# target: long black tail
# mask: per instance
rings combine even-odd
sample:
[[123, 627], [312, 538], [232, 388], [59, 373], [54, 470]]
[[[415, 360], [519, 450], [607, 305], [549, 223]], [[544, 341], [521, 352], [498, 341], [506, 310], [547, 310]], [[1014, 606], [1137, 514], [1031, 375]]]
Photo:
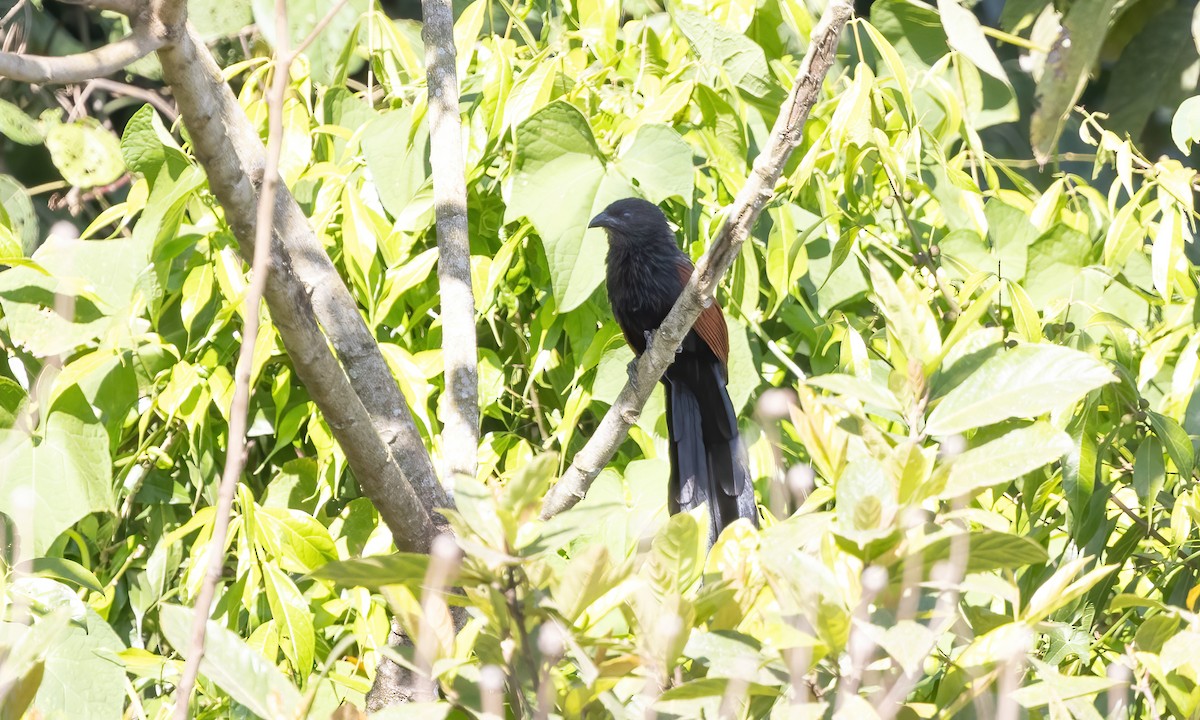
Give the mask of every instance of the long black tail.
[[745, 517], [757, 526], [757, 508], [744, 452], [739, 439], [735, 414], [718, 366], [714, 363], [688, 363], [680, 357], [664, 377], [666, 388], [666, 403], [671, 469], [668, 499], [670, 514], [693, 509], [707, 502], [710, 515], [708, 544], [710, 548], [722, 530], [739, 518]]

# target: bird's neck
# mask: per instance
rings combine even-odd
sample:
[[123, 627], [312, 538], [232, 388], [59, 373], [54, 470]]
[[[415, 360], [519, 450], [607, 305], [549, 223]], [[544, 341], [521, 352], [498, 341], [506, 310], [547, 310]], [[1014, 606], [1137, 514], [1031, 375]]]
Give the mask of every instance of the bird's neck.
[[607, 261], [610, 266], [614, 263], [634, 262], [641, 263], [664, 263], [673, 262], [681, 252], [677, 246], [673, 236], [668, 235], [663, 237], [649, 238], [629, 238], [617, 236], [610, 239]]

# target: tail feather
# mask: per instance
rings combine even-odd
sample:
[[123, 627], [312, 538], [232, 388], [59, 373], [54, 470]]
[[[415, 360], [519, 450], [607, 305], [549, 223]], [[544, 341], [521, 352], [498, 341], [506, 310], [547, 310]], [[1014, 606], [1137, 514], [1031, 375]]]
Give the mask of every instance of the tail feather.
[[[707, 503], [710, 516], [708, 543], [710, 547], [725, 527], [744, 516], [757, 526], [757, 510], [744, 452], [737, 434], [731, 403], [722, 383], [710, 388], [698, 395], [691, 384], [674, 378], [666, 380], [666, 401], [671, 467], [668, 501], [670, 513], [685, 512]], [[728, 406], [729, 415], [715, 413], [713, 394], [725, 397], [714, 402]]]
[[695, 396], [685, 388], [675, 387], [668, 395], [667, 406], [672, 476], [671, 491], [668, 499], [675, 505], [669, 509], [672, 514], [697, 507], [706, 500], [710, 483], [708, 462], [705, 456], [700, 409]]

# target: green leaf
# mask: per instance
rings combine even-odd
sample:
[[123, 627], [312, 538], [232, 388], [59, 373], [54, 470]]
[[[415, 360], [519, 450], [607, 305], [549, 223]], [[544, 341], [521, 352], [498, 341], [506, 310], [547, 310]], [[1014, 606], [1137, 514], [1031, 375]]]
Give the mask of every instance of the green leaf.
[[[81, 624], [71, 624], [67, 627], [65, 635], [57, 640], [46, 653], [43, 677], [33, 706], [45, 717], [121, 718], [126, 702], [124, 687], [125, 673], [122, 667], [116, 660], [116, 653], [125, 649], [125, 645], [107, 622], [89, 608]], [[86, 698], [86, 713], [80, 714], [85, 708], [80, 705], [81, 698]]]
[[[872, 23], [864, 23], [863, 26], [872, 42], [881, 55], [888, 70], [898, 86], [905, 104], [904, 112], [910, 117], [914, 111], [914, 105], [911, 86], [909, 82], [906, 69], [902, 60], [894, 47]], [[877, 67], [876, 76], [883, 76], [882, 72]]]
[[[1029, 565], [1045, 564], [1049, 559], [1046, 550], [1033, 539], [1025, 536], [987, 530], [970, 532], [967, 541], [967, 548], [965, 573], [980, 573], [1003, 569], [1014, 570]], [[921, 550], [922, 560], [928, 568], [939, 561], [950, 559], [956, 539], [947, 537], [938, 539]]]
[[1071, 440], [1068, 435], [1044, 422], [1038, 422], [1028, 427], [1017, 429], [978, 447], [969, 450], [954, 458], [950, 466], [947, 484], [940, 496], [947, 498], [959, 497], [980, 489], [1009, 482], [1057, 460], [1071, 450]]
[[329, 580], [342, 587], [362, 587], [374, 591], [388, 585], [404, 585], [417, 590], [426, 577], [429, 559], [427, 555], [411, 553], [395, 553], [391, 555], [362, 558], [327, 563], [315, 570], [311, 575], [318, 579]]
[[25, 188], [11, 176], [0, 174], [0, 222], [4, 221], [3, 215], [7, 215], [7, 224], [21, 244], [23, 254], [27, 256], [32, 255], [41, 240], [38, 219], [31, 200]]
[[867, 405], [871, 405], [898, 413], [901, 411], [900, 402], [890, 390], [881, 382], [876, 382], [872, 379], [837, 373], [811, 377], [806, 381], [810, 385], [822, 388], [841, 395], [854, 398]]
[[297, 678], [306, 679], [313, 666], [315, 642], [312, 614], [307, 601], [290, 578], [272, 563], [262, 563], [263, 581], [272, 617], [276, 622], [285, 655], [292, 664]]
[[504, 486], [499, 498], [501, 507], [519, 516], [527, 509], [539, 505], [558, 469], [558, 457], [556, 453], [546, 452], [535, 456], [523, 464], [515, 474]]
[[7, 482], [0, 484], [0, 510], [14, 520], [19, 535], [34, 556], [42, 556], [59, 534], [90, 513], [115, 510], [112, 492], [112, 462], [109, 452], [109, 440], [103, 426], [91, 419], [82, 419], [64, 412], [54, 412], [47, 420], [41, 442], [35, 446], [31, 438], [8, 431], [0, 432], [0, 467], [5, 467]]
[[57, 238], [42, 245], [33, 257], [49, 273], [59, 279], [73, 281], [80, 292], [90, 293], [106, 305], [102, 308], [108, 313], [126, 309], [140, 299], [144, 302], [155, 289], [149, 276], [150, 258], [148, 245], [135, 239], [91, 240], [67, 240]]
[[1033, 594], [1023, 616], [1026, 622], [1033, 623], [1041, 620], [1057, 610], [1070, 604], [1083, 595], [1112, 572], [1115, 566], [1111, 565], [1100, 566], [1075, 579], [1076, 575], [1086, 566], [1094, 562], [1093, 558], [1087, 556], [1061, 563], [1056, 569], [1053, 575], [1042, 583]]
[[1011, 85], [977, 70], [973, 55], [980, 54], [972, 47], [970, 54], [957, 47], [960, 39], [955, 39], [955, 47], [974, 62], [970, 64], [958, 63], [948, 67], [942, 60], [951, 50], [951, 43], [940, 16], [926, 5], [908, 0], [879, 0], [871, 6], [870, 23], [891, 43], [896, 54], [906, 66], [908, 75], [917, 78], [930, 74], [942, 74], [942, 79], [962, 97], [949, 97], [931, 87], [929, 82], [915, 83], [912, 92], [912, 115], [920, 117], [923, 128], [934, 128], [945, 121], [955, 134], [959, 133], [959, 110], [946, 108], [948, 103], [964, 104], [975, 130], [1018, 119], [1019, 111]]
[[893, 530], [898, 506], [898, 489], [880, 464], [872, 458], [865, 457], [849, 463], [837, 483], [835, 489], [835, 507], [838, 519], [838, 529], [841, 534], [862, 546], [873, 540], [888, 536]]
[[1156, 506], [1158, 494], [1163, 488], [1165, 480], [1165, 467], [1162, 443], [1155, 436], [1148, 436], [1138, 445], [1134, 460], [1133, 484], [1144, 511], [1148, 511]]
[[[695, 513], [683, 512], [673, 516], [653, 540], [647, 566], [649, 576], [657, 591], [663, 595], [684, 592], [694, 584], [702, 572], [706, 548], [707, 530], [703, 528]], [[704, 518], [708, 517], [707, 508], [703, 508]]]
[[593, 544], [571, 559], [563, 570], [555, 578], [552, 588], [555, 605], [567, 621], [578, 624], [582, 616], [592, 604], [602, 596], [615, 588], [623, 573], [618, 572], [612, 567], [606, 547], [602, 544]]
[[[350, 0], [324, 26], [313, 42], [303, 51], [310, 61], [312, 78], [323, 85], [331, 85], [335, 78], [340, 56], [355, 30], [359, 18], [368, 8], [368, 0]], [[323, 0], [289, 0], [287, 7], [289, 47], [294, 49], [313, 32], [333, 6]], [[276, 33], [275, 8], [272, 0], [252, 0], [253, 19], [266, 41], [274, 46]]]
[[659, 124], [648, 124], [639, 127], [632, 139], [615, 163], [615, 167], [628, 179], [637, 186], [643, 196], [651, 202], [659, 204], [668, 198], [675, 197], [687, 204], [691, 203], [694, 183], [693, 150], [673, 128]]
[[[150, 194], [145, 208], [133, 230], [133, 242], [155, 249], [154, 256], [163, 245], [177, 236], [179, 227], [182, 221], [184, 209], [207, 180], [202, 168], [183, 162], [167, 162], [155, 171]], [[166, 151], [169, 158], [171, 152]]]
[[1192, 144], [1200, 140], [1200, 96], [1194, 96], [1184, 101], [1176, 111], [1171, 124], [1171, 132], [1172, 138], [1176, 145], [1184, 154], [1190, 154]]
[[1069, 113], [1076, 103], [1097, 60], [1106, 35], [1109, 20], [1118, 0], [1078, 0], [1070, 4], [1058, 35], [1048, 53], [1036, 91], [1037, 105], [1032, 116], [1030, 132], [1035, 156], [1044, 165], [1056, 151], [1059, 139]]
[[[190, 0], [188, 8], [188, 20], [204, 39], [213, 39], [235, 35], [254, 21], [250, 0]], [[293, 12], [289, 4], [289, 15]]]
[[[1178, 106], [1181, 95], [1196, 87], [1180, 80], [1196, 62], [1197, 55], [1191, 26], [1196, 7], [1188, 3], [1180, 3], [1164, 8], [1148, 20], [1132, 40], [1121, 49], [1108, 73], [1104, 99], [1097, 109], [1109, 115], [1102, 125], [1118, 137], [1141, 138], [1147, 121], [1158, 109]], [[1119, 24], [1139, 27], [1139, 21], [1123, 16]], [[1112, 43], [1119, 29], [1114, 26], [1104, 44]], [[1155, 72], [1147, 72], [1146, 68], [1155, 68]]]
[[130, 171], [140, 173], [153, 182], [158, 171], [169, 157], [180, 167], [186, 166], [189, 162], [163, 124], [158, 112], [148, 103], [137, 111], [126, 124], [120, 142], [121, 155]]
[[45, 663], [38, 659], [28, 667], [17, 670], [7, 669], [0, 677], [0, 687], [4, 692], [4, 702], [0, 704], [0, 720], [21, 720], [27, 716], [26, 712], [32, 704], [44, 677]]
[[1138, 628], [1135, 635], [1134, 642], [1138, 650], [1145, 652], [1159, 653], [1166, 642], [1176, 635], [1181, 623], [1180, 618], [1165, 614], [1156, 614], [1146, 618]]
[[5, 377], [0, 377], [0, 430], [5, 430], [13, 427], [17, 418], [26, 404], [28, 397], [23, 388], [17, 382]]
[[[240, 637], [216, 622], [208, 619], [204, 654], [200, 664], [200, 672], [231, 697], [261, 718], [276, 718], [280, 713], [290, 716], [301, 703], [300, 693], [272, 663], [249, 647]], [[160, 614], [160, 626], [168, 641], [185, 659], [189, 653], [193, 610], [178, 605], [162, 604]], [[118, 689], [122, 683], [118, 680], [116, 684]]]
[[271, 533], [277, 544], [272, 548], [276, 553], [276, 559], [282, 568], [291, 572], [311, 572], [338, 558], [336, 547], [327, 528], [309, 514], [299, 510], [287, 508], [261, 508], [255, 516], [263, 530]]
[[554, 292], [561, 313], [576, 308], [589, 297], [602, 280], [607, 244], [602, 230], [587, 231], [587, 225], [592, 217], [613, 201], [636, 194], [620, 173], [608, 172], [587, 119], [573, 106], [561, 100], [544, 107], [519, 125], [516, 131], [516, 151], [511, 197], [506, 213], [506, 222], [525, 215], [533, 223], [545, 248]]
[[705, 665], [708, 678], [726, 678], [764, 685], [779, 685], [786, 681], [787, 676], [780, 667], [770, 665], [764, 666], [762, 642], [754, 636], [729, 630], [693, 632], [683, 650], [683, 655]]
[[45, 144], [50, 153], [52, 161], [67, 182], [78, 188], [88, 188], [115, 182], [126, 170], [121, 154], [120, 142], [113, 132], [105, 128], [95, 118], [85, 117], [71, 124], [56, 123], [51, 125], [46, 134]]
[[[756, 97], [765, 98], [776, 86], [770, 75], [763, 49], [745, 35], [729, 30], [694, 12], [681, 11], [672, 13], [672, 17], [696, 54], [700, 57], [712, 77], [716, 76], [718, 70], [724, 71], [735, 86]], [[710, 79], [708, 84], [716, 89], [720, 88], [719, 84]]]
[[1043, 309], [1056, 298], [1069, 297], [1074, 280], [1089, 263], [1093, 247], [1088, 237], [1074, 229], [1061, 224], [1053, 227], [1029, 246], [1026, 272], [1023, 287], [1028, 293], [1031, 301], [1036, 308]]
[[73, 584], [103, 594], [105, 590], [93, 573], [74, 561], [65, 558], [47, 557], [40, 557], [21, 563], [17, 566], [17, 570], [34, 576], [54, 579]]
[[1016, 329], [1026, 342], [1033, 344], [1040, 343], [1042, 339], [1042, 323], [1039, 315], [1028, 295], [1018, 283], [1006, 280], [1005, 285], [1009, 292], [1014, 324]]
[[878, 304], [888, 322], [888, 330], [900, 345], [909, 361], [917, 361], [925, 365], [939, 355], [942, 343], [937, 322], [926, 301], [908, 274], [902, 274], [897, 283], [882, 265], [872, 256], [869, 263], [871, 277]]
[[412, 205], [429, 177], [429, 136], [427, 123], [419, 120], [414, 123], [412, 107], [404, 107], [389, 112], [371, 121], [362, 132], [361, 147], [370, 175], [383, 206], [394, 219], [413, 212]]
[[767, 212], [771, 220], [771, 226], [768, 236], [766, 263], [766, 273], [774, 294], [774, 300], [768, 311], [768, 315], [774, 315], [789, 297], [800, 294], [799, 281], [807, 271], [807, 255], [803, 248], [814, 230], [822, 226], [818, 217], [791, 203], [768, 206]]
[[119, 318], [119, 311], [136, 311], [157, 289], [148, 267], [148, 248], [136, 240], [84, 241], [55, 238], [38, 248], [33, 258], [46, 272], [40, 272], [31, 267], [15, 267], [0, 273], [0, 306], [4, 311], [11, 337], [35, 355], [45, 357], [69, 352], [101, 336]]
[[1188, 433], [1173, 419], [1152, 411], [1148, 411], [1147, 415], [1155, 434], [1161, 441], [1182, 479], [1187, 479], [1191, 477], [1194, 466], [1194, 449]]
[[0, 100], [0, 132], [14, 142], [24, 145], [34, 146], [43, 143], [44, 135], [39, 123], [29, 116], [18, 106], [6, 100]]
[[1087, 354], [1066, 347], [1045, 345], [1021, 345], [989, 359], [943, 398], [928, 416], [925, 432], [937, 436], [951, 435], [1011, 418], [1031, 418], [1071, 405], [1090, 391], [1115, 380], [1113, 374], [1102, 362]]
[[1065, 706], [1066, 701], [1081, 698], [1091, 698], [1116, 686], [1118, 681], [1105, 677], [1089, 676], [1072, 676], [1061, 674], [1051, 666], [1038, 663], [1039, 668], [1043, 681], [1030, 684], [1015, 690], [1011, 693], [1011, 698], [1024, 708], [1036, 708], [1049, 704], [1057, 706]]
[[896, 660], [904, 671], [915, 676], [920, 673], [929, 651], [937, 640], [935, 634], [926, 626], [912, 620], [901, 620], [885, 630], [879, 626], [866, 623], [859, 625], [880, 647]]
[[1010, 84], [1006, 73], [990, 45], [976, 16], [970, 11], [966, 9], [956, 0], [938, 0], [937, 5], [945, 32], [950, 46], [966, 57], [980, 70], [1006, 84]]

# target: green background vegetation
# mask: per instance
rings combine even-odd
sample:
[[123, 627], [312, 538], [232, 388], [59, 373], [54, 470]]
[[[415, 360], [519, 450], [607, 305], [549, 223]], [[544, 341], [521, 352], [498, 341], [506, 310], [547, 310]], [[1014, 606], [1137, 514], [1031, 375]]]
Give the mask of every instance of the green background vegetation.
[[[611, 200], [636, 193], [662, 205], [697, 258], [744, 180], [792, 81], [820, 8], [795, 0], [655, 4], [588, 0], [561, 5], [480, 0], [456, 7], [483, 422], [479, 480], [459, 482], [451, 520], [466, 554], [455, 581], [470, 619], [456, 637], [445, 609], [420, 605], [428, 558], [398, 554], [267, 322], [257, 343], [246, 470], [226, 548], [210, 545], [248, 271], [179, 126], [121, 88], [51, 90], [0, 80], [0, 349], [0, 504], [10, 539], [0, 576], [0, 718], [19, 718], [30, 703], [46, 718], [167, 717], [207, 554], [227, 555], [196, 704], [198, 717], [327, 717], [344, 700], [361, 707], [387, 637], [389, 611], [432, 645], [445, 702], [393, 712], [395, 717], [480, 716], [487, 701], [487, 665], [501, 668], [508, 712], [594, 717], [636, 715], [784, 717], [985, 717], [998, 708], [1037, 717], [1191, 717], [1200, 707], [1200, 566], [1194, 436], [1200, 434], [1200, 321], [1191, 140], [1200, 139], [1194, 2], [1009, 2], [987, 30], [966, 7], [883, 0], [847, 28], [835, 66], [778, 190], [718, 294], [730, 326], [732, 391], [766, 518], [762, 531], [736, 525], [704, 556], [702, 516], [665, 516], [665, 424], [657, 396], [583, 504], [545, 523], [537, 518], [543, 495], [619, 393], [630, 358], [600, 287], [606, 242], [586, 221]], [[282, 176], [305, 210], [380, 343], [435, 459], [453, 450], [440, 446], [441, 344], [420, 26], [352, 1], [294, 67], [285, 108]], [[270, 2], [194, 0], [191, 20], [211, 39], [245, 110], [266, 135]], [[124, 33], [120, 20], [94, 14], [81, 25], [74, 8], [21, 6], [8, 19], [29, 51], [61, 55]], [[306, 0], [288, 3], [295, 39], [304, 38], [326, 6]], [[156, 89], [155, 60], [130, 67], [129, 83]], [[1060, 19], [1073, 41], [1056, 47]]]

